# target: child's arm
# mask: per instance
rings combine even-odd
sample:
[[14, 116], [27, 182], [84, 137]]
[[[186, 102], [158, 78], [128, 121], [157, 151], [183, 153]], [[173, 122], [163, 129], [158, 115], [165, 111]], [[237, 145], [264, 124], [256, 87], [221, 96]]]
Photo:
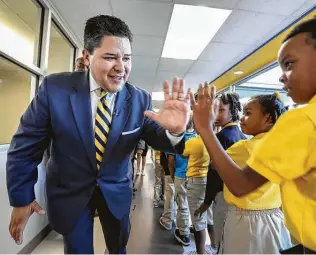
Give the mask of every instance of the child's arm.
[[241, 169], [227, 154], [219, 142], [213, 130], [204, 129], [200, 131], [200, 134], [208, 151], [209, 154], [212, 155], [212, 163], [219, 174], [223, 180], [228, 189], [236, 196], [243, 196], [251, 192], [259, 187], [268, 181], [267, 179], [251, 169], [250, 167], [246, 167], [245, 169]]

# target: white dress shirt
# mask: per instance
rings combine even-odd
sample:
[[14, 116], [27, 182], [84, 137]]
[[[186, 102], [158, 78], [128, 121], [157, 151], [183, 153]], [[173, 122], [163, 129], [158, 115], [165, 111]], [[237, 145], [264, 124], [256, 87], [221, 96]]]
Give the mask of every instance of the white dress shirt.
[[[98, 104], [101, 98], [101, 87], [100, 87], [92, 76], [91, 72], [89, 72], [90, 88], [91, 109], [92, 113], [92, 117], [93, 129], [95, 126], [95, 120], [97, 109]], [[105, 98], [110, 109], [113, 114], [114, 107], [115, 105], [115, 101], [117, 93], [108, 93]], [[177, 145], [181, 140], [182, 140], [183, 136], [178, 137], [171, 134], [170, 133], [170, 132], [166, 130], [166, 134], [170, 141], [173, 146]]]

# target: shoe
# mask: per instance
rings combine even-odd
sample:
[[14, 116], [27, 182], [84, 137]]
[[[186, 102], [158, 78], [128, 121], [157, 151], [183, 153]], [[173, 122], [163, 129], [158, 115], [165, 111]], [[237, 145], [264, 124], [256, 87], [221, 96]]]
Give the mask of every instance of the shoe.
[[179, 229], [176, 229], [175, 233], [174, 234], [175, 239], [181, 244], [184, 246], [189, 246], [190, 244], [190, 237], [187, 235], [181, 235]]
[[145, 176], [144, 172], [143, 174], [142, 172], [141, 176]]
[[159, 206], [159, 202], [155, 202], [157, 201], [153, 202], [154, 206], [154, 208], [158, 208]]
[[137, 171], [136, 175], [139, 176], [140, 175], [140, 171]]
[[193, 234], [194, 234], [195, 230], [194, 232], [194, 227], [192, 226], [190, 226], [190, 233]]
[[135, 188], [133, 188], [133, 192], [136, 192], [138, 190]]
[[213, 247], [210, 245], [206, 245], [205, 248], [205, 253], [208, 254], [213, 254], [211, 255], [216, 254], [217, 254], [218, 250], [217, 252], [217, 248]]
[[166, 230], [170, 231], [172, 229], [172, 225], [170, 225], [164, 222], [162, 217], [160, 217], [159, 221], [160, 225], [166, 229]]

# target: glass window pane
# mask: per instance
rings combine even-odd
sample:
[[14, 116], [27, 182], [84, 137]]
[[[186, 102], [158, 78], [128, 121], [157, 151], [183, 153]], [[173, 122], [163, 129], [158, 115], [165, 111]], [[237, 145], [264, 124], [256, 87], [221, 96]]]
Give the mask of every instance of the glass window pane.
[[0, 144], [9, 144], [13, 135], [16, 131], [20, 120], [20, 118], [28, 106], [31, 99], [34, 95], [37, 82], [36, 81], [36, 77], [27, 71], [16, 65], [0, 57], [0, 118], [2, 121], [0, 125]]
[[42, 9], [35, 1], [29, 0], [0, 0], [0, 33], [1, 37], [0, 44], [0, 49], [7, 54], [15, 58], [24, 63], [38, 65], [38, 61], [39, 45]]
[[275, 91], [279, 91], [281, 95], [281, 98], [284, 103], [290, 107], [292, 107], [294, 103], [290, 97], [288, 97], [286, 92], [282, 90], [283, 85], [278, 81], [282, 74], [281, 67], [277, 66], [261, 74], [236, 87], [236, 91], [240, 96], [242, 104], [243, 103], [247, 102], [251, 97], [256, 95], [263, 94], [271, 94]]
[[74, 61], [75, 48], [62, 33], [53, 21], [52, 23], [50, 35], [50, 45], [49, 49], [48, 70], [48, 74], [62, 72], [73, 71]]

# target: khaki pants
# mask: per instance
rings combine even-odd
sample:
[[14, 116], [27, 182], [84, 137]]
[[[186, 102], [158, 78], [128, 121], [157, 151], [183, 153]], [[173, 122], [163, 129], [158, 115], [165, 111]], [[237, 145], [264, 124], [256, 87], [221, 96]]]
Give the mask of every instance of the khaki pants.
[[187, 183], [185, 182], [187, 182], [186, 178], [181, 178], [175, 177], [174, 183], [175, 189], [175, 198], [177, 205], [177, 211], [176, 222], [177, 228], [178, 228], [181, 235], [189, 235], [190, 233], [189, 224], [190, 216], [188, 203], [187, 194], [187, 186], [186, 188]]
[[[211, 206], [204, 214], [196, 216], [195, 217], [194, 213], [200, 206], [204, 201], [206, 186], [207, 181], [207, 177], [189, 177], [188, 179], [187, 190], [188, 201], [192, 224], [196, 232], [197, 231], [201, 231], [207, 228], [207, 224], [208, 224], [212, 225], [213, 223], [212, 215], [213, 215]], [[209, 213], [209, 218], [208, 216]]]
[[213, 205], [214, 227], [215, 239], [215, 243], [216, 247], [219, 247], [219, 244], [222, 238], [223, 231], [224, 225], [228, 210], [228, 205], [225, 200], [223, 194], [223, 192], [219, 192], [216, 196]]
[[176, 213], [175, 206], [176, 208], [175, 199], [175, 190], [173, 181], [170, 175], [166, 176], [165, 177], [165, 183], [164, 194], [165, 198], [164, 205], [164, 211], [162, 216], [162, 220], [166, 225], [167, 223], [171, 229], [175, 216], [175, 211]]
[[244, 210], [233, 206], [229, 206], [226, 220], [224, 225], [223, 238], [220, 245], [220, 253], [227, 254], [278, 254], [280, 250], [289, 249], [292, 245], [290, 235], [284, 224], [284, 217], [282, 212], [279, 208], [270, 210], [260, 210], [256, 211], [250, 210]]
[[154, 192], [154, 196], [153, 201], [158, 204], [160, 202], [160, 198], [163, 193], [163, 188], [164, 176], [164, 172], [162, 167], [159, 162], [155, 162], [155, 179]]

